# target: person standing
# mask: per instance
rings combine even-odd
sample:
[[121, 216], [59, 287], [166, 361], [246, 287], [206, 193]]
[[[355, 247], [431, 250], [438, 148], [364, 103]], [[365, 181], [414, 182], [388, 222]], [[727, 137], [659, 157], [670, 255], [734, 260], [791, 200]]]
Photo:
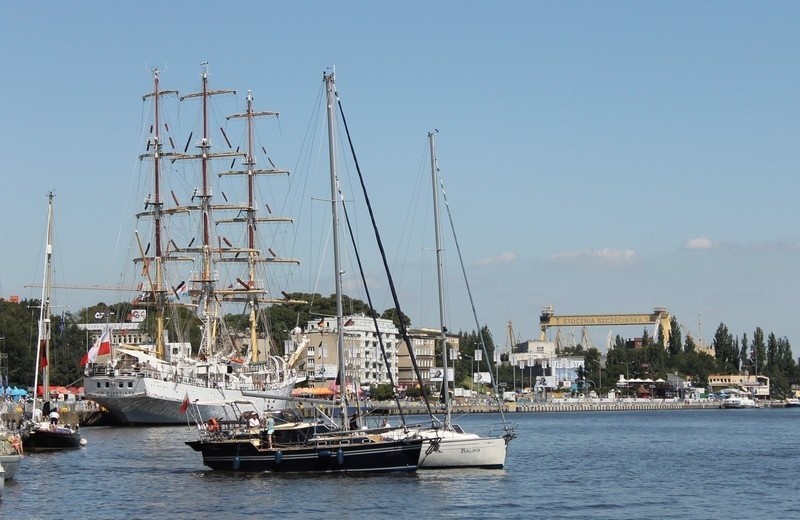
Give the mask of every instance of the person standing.
[[49, 415], [50, 421], [50, 428], [54, 430], [56, 427], [58, 423], [60, 417], [57, 408], [53, 408]]
[[273, 436], [275, 428], [275, 421], [271, 413], [267, 413], [267, 420], [266, 424], [268, 444], [270, 449], [274, 448], [273, 447]]
[[254, 414], [249, 417], [248, 421], [248, 425], [250, 429], [250, 433], [254, 435], [258, 434], [259, 430], [260, 423], [259, 421], [258, 414]]

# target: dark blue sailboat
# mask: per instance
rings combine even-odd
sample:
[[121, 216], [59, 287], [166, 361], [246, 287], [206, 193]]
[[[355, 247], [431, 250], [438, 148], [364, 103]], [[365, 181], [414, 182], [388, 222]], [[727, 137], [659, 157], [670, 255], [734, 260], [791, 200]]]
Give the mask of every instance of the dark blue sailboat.
[[20, 430], [23, 448], [28, 451], [47, 451], [71, 449], [79, 448], [82, 444], [82, 439], [78, 431], [68, 426], [60, 426], [48, 416], [50, 412], [49, 402], [45, 402], [44, 413], [40, 413], [36, 405], [39, 371], [42, 370], [43, 396], [49, 396], [49, 367], [48, 363], [51, 338], [51, 323], [50, 319], [52, 275], [52, 247], [53, 192], [49, 192], [48, 197], [48, 214], [42, 294], [38, 327], [38, 335], [33, 400], [31, 412], [31, 419], [24, 424]]

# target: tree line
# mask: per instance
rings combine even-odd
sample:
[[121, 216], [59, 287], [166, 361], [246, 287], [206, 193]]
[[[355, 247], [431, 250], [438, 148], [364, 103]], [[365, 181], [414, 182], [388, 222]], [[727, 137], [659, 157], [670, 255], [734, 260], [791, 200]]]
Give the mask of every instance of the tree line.
[[[700, 351], [690, 334], [684, 338], [676, 318], [672, 317], [669, 339], [665, 342], [663, 333], [654, 338], [644, 329], [639, 346], [635, 347], [618, 335], [607, 353], [605, 366], [601, 368], [600, 353], [595, 347], [585, 348], [581, 345], [563, 350], [558, 354], [583, 356], [584, 360], [579, 376], [604, 393], [611, 390], [622, 374], [626, 379], [638, 378], [665, 379], [670, 373], [691, 379], [696, 386], [706, 386], [709, 375], [746, 373], [769, 376], [772, 396], [787, 396], [792, 385], [800, 384], [800, 367], [793, 357], [789, 340], [757, 328], [750, 339], [747, 334], [735, 338], [721, 322], [712, 341], [713, 355]], [[77, 325], [102, 321], [123, 321], [134, 306], [130, 301], [110, 304], [101, 302], [74, 313], [66, 312], [51, 317], [52, 335], [49, 364], [51, 385], [78, 385], [84, 373], [78, 362], [89, 347], [89, 335]], [[40, 301], [33, 299], [14, 303], [0, 300], [0, 349], [10, 385], [27, 387], [33, 384]], [[502, 355], [500, 364], [494, 362], [496, 348], [489, 327], [483, 326], [480, 331], [458, 331], [460, 358], [453, 360], [456, 386], [473, 388], [472, 373], [491, 370], [501, 386], [509, 389], [529, 386], [533, 378], [544, 375], [541, 366], [536, 366], [521, 370], [509, 363], [507, 354]], [[307, 322], [336, 315], [335, 296], [306, 293], [291, 293], [287, 299], [304, 303], [275, 304], [265, 308], [257, 329], [279, 346], [297, 325], [304, 329]], [[178, 308], [168, 323], [170, 341], [189, 341], [196, 352], [200, 342], [199, 318], [190, 309]], [[399, 318], [394, 307], [379, 313], [360, 300], [343, 296], [344, 314], [361, 314], [389, 319], [399, 326]], [[228, 331], [245, 332], [249, 326], [247, 312], [226, 316]], [[481, 362], [473, 362], [474, 351], [482, 348], [481, 337], [488, 351]], [[153, 335], [153, 316], [150, 312], [143, 326]], [[411, 326], [411, 318], [402, 316], [406, 326]], [[441, 356], [441, 346], [437, 344], [436, 355]]]

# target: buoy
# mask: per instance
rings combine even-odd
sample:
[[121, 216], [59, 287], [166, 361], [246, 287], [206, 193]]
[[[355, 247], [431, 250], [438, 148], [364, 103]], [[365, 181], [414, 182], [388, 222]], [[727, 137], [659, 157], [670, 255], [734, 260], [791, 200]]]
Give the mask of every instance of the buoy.
[[274, 458], [275, 463], [276, 465], [281, 463], [282, 459], [282, 452], [280, 451], [276, 451]]
[[337, 461], [339, 465], [342, 465], [344, 461], [344, 453], [342, 448], [339, 448], [337, 451], [337, 456], [336, 454]]
[[81, 446], [86, 446], [88, 443], [87, 439], [83, 438], [81, 438], [80, 443]]

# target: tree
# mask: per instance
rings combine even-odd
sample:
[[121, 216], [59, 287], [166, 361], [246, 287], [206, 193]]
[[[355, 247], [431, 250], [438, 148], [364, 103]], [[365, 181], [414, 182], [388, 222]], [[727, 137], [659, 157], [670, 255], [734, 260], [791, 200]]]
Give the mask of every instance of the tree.
[[670, 320], [670, 337], [668, 343], [668, 347], [670, 356], [677, 356], [681, 352], [682, 340], [681, 334], [680, 327], [677, 320], [675, 316], [672, 316]]
[[767, 358], [766, 347], [764, 340], [764, 331], [758, 326], [755, 331], [751, 348], [751, 358], [754, 368], [754, 375], [764, 371], [764, 366]]
[[[384, 319], [392, 320], [395, 326], [400, 330], [400, 320], [396, 308], [392, 307], [384, 311], [380, 317]], [[411, 320], [408, 316], [404, 314], [403, 317], [403, 322], [406, 327], [407, 328], [411, 326]]]
[[717, 329], [712, 343], [715, 353], [715, 358], [717, 362], [717, 369], [724, 374], [733, 374], [738, 373], [738, 350], [735, 346], [733, 337], [729, 332], [727, 327], [721, 322]]
[[394, 397], [394, 391], [391, 385], [387, 383], [383, 383], [376, 386], [371, 390], [371, 397], [375, 400], [382, 401], [390, 399]]

